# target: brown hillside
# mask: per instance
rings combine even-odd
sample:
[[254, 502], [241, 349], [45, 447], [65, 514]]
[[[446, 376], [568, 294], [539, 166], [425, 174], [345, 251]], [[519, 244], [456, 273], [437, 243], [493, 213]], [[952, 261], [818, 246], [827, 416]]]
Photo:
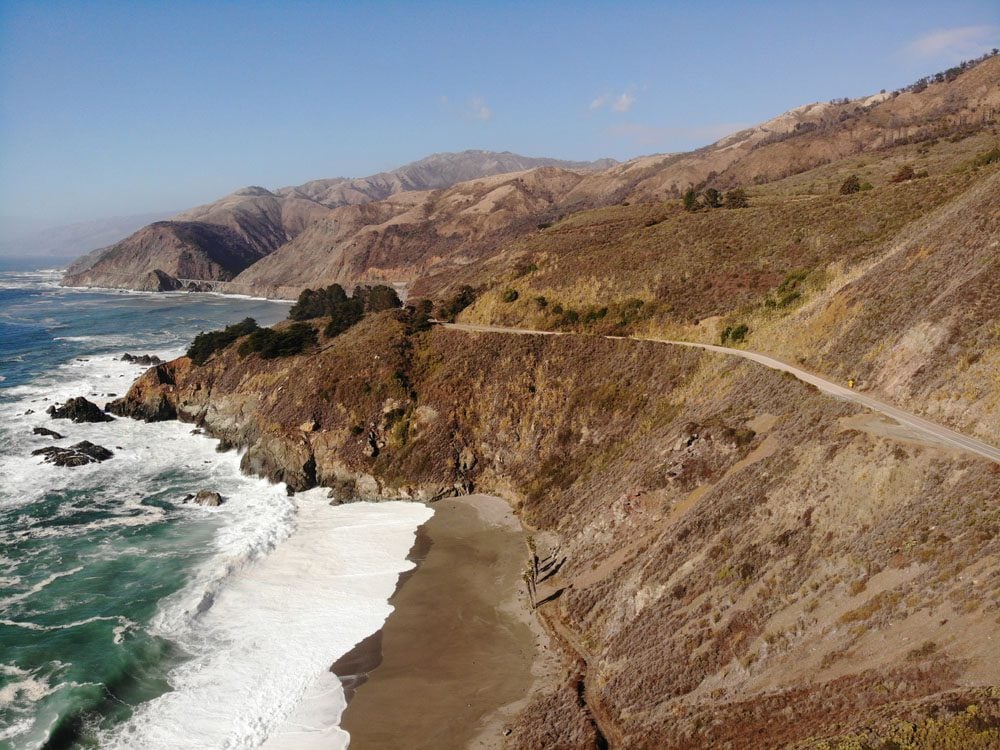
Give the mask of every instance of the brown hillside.
[[[203, 279], [228, 280], [261, 257], [262, 251], [248, 244], [244, 237], [229, 228], [210, 223], [169, 221], [151, 224], [110, 248], [92, 265], [80, 272], [66, 275], [64, 283], [76, 286], [100, 286], [133, 288], [158, 291], [176, 288], [176, 279]], [[159, 280], [150, 282], [151, 274], [155, 274]]]
[[561, 562], [555, 575], [537, 581], [538, 614], [567, 655], [566, 687], [535, 695], [507, 738], [511, 747], [574, 746], [581, 722], [589, 724], [614, 747], [778, 748], [868, 727], [885, 716], [958, 717], [955, 737], [968, 739], [992, 725], [962, 726], [961, 715], [969, 705], [995, 720], [988, 686], [1000, 684], [991, 645], [999, 636], [996, 603], [1000, 594], [995, 501], [1000, 477], [991, 462], [878, 435], [856, 408], [768, 370], [727, 358], [650, 343], [578, 337], [530, 337], [437, 330], [408, 337], [392, 313], [384, 313], [321, 345], [317, 352], [284, 360], [240, 359], [233, 346], [200, 368], [183, 359], [147, 373], [118, 409], [133, 414], [165, 397], [182, 415], [234, 446], [247, 446], [244, 468], [303, 488], [318, 482], [333, 488], [336, 497], [426, 497], [473, 488], [501, 494], [512, 502], [531, 529], [536, 554]]

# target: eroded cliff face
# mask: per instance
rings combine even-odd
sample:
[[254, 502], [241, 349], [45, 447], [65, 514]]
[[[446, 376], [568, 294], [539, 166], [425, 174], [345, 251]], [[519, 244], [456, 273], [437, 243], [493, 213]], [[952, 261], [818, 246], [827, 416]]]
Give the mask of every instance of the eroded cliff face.
[[[579, 336], [552, 337], [487, 334], [438, 329], [411, 335], [393, 312], [372, 316], [311, 354], [278, 360], [241, 359], [232, 346], [199, 368], [183, 358], [149, 370], [114, 409], [140, 418], [179, 418], [196, 423], [229, 445], [246, 449], [243, 468], [299, 488], [328, 485], [334, 498], [431, 497], [474, 489], [508, 498], [532, 534], [535, 559], [524, 561], [538, 614], [568, 657], [565, 683], [533, 697], [508, 738], [510, 747], [766, 747], [796, 745], [910, 717], [917, 728], [932, 714], [968, 733], [1000, 724], [996, 690], [1000, 677], [993, 646], [1000, 637], [997, 606], [1000, 584], [999, 470], [988, 461], [888, 437], [879, 420], [785, 376], [732, 358], [652, 343]], [[986, 724], [961, 725], [970, 703]]]

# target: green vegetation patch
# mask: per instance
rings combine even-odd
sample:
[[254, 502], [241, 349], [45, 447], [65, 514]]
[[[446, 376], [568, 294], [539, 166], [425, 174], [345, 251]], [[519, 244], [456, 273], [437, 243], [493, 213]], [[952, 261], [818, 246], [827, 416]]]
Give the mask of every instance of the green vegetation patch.
[[195, 365], [203, 365], [216, 352], [227, 347], [241, 337], [250, 334], [260, 329], [254, 319], [249, 317], [238, 323], [231, 325], [220, 331], [202, 332], [197, 335], [188, 349], [186, 354], [192, 360]]
[[401, 307], [401, 302], [395, 290], [387, 285], [363, 286], [356, 287], [352, 296], [348, 296], [340, 284], [333, 284], [320, 290], [305, 289], [289, 312], [289, 319], [300, 321], [330, 316], [330, 320], [324, 331], [327, 337], [334, 337], [347, 330], [361, 320], [366, 313], [378, 312]]
[[316, 331], [312, 326], [306, 323], [298, 322], [285, 329], [259, 328], [252, 332], [239, 346], [238, 353], [242, 358], [257, 352], [264, 359], [271, 359], [296, 355], [315, 346], [317, 339]]

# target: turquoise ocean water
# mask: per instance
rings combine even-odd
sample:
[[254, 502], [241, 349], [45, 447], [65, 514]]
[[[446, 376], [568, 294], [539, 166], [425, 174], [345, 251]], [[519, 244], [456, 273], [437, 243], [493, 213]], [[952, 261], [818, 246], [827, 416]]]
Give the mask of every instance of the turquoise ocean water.
[[[165, 358], [179, 354], [198, 331], [213, 329], [249, 316], [266, 325], [284, 317], [288, 305], [265, 301], [189, 294], [159, 295], [60, 289], [56, 271], [0, 269], [0, 721], [0, 748], [97, 746], [141, 703], [170, 690], [170, 671], [197, 656], [197, 645], [175, 637], [233, 566], [273, 547], [291, 528], [291, 507], [282, 490], [239, 475], [235, 454], [215, 454], [213, 441], [190, 435], [190, 424], [143, 425], [129, 420], [84, 425], [48, 418], [47, 405], [81, 394], [99, 404], [124, 393], [143, 368], [120, 361], [122, 353], [155, 353]], [[103, 445], [117, 454], [107, 462], [76, 468], [55, 467], [29, 454], [44, 445], [69, 445], [84, 439]], [[195, 509], [179, 500], [201, 488], [215, 489], [235, 498], [226, 510]], [[65, 434], [63, 441], [31, 434], [35, 425]]]
[[[127, 419], [89, 425], [50, 419], [46, 407], [82, 395], [99, 405], [123, 394], [144, 368], [120, 360], [123, 354], [155, 354], [165, 359], [181, 354], [195, 334], [253, 316], [264, 326], [286, 317], [287, 303], [187, 293], [149, 294], [59, 288], [56, 270], [0, 269], [0, 748], [107, 748], [115, 750], [253, 750], [335, 750], [347, 747], [349, 737], [338, 727], [346, 697], [329, 666], [379, 627], [392, 610], [389, 603], [418, 527], [432, 512], [420, 504], [389, 502], [331, 506], [322, 487], [289, 497], [284, 486], [241, 475], [236, 452], [218, 453], [216, 442], [178, 421], [149, 424]], [[47, 445], [67, 446], [85, 439], [114, 451], [109, 461], [73, 468], [53, 466], [31, 452]], [[226, 502], [216, 509], [181, 502], [200, 489], [218, 490]], [[34, 426], [61, 432], [62, 439], [33, 435]]]

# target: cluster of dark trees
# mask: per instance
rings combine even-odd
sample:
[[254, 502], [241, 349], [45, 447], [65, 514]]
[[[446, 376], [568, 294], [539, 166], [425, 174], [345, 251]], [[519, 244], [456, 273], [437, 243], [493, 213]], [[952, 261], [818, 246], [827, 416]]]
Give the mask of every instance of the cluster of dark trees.
[[352, 296], [348, 296], [340, 284], [333, 284], [322, 289], [316, 290], [308, 289], [303, 291], [289, 312], [289, 319], [301, 321], [324, 317], [331, 317], [324, 333], [330, 338], [347, 330], [362, 319], [365, 314], [399, 308], [402, 304], [395, 290], [387, 285], [363, 286], [356, 287]]
[[220, 331], [201, 332], [195, 337], [186, 354], [196, 365], [202, 365], [217, 351], [225, 348], [241, 337], [250, 334], [260, 329], [254, 319], [248, 317], [241, 322], [231, 325]]
[[203, 332], [198, 334], [187, 351], [187, 356], [197, 365], [204, 365], [213, 354], [229, 346], [239, 339], [245, 337], [239, 346], [238, 353], [245, 357], [252, 353], [258, 353], [265, 359], [296, 355], [316, 344], [316, 333], [312, 326], [304, 323], [297, 323], [283, 330], [259, 327], [254, 319], [246, 318], [241, 322], [231, 325], [220, 331]]
[[[197, 365], [203, 365], [212, 355], [234, 343], [238, 339], [245, 337], [237, 352], [243, 357], [255, 353], [266, 359], [297, 355], [317, 344], [317, 330], [305, 321], [325, 317], [330, 318], [325, 330], [326, 336], [333, 337], [348, 329], [363, 318], [366, 313], [399, 308], [402, 304], [395, 290], [386, 285], [358, 286], [350, 297], [339, 284], [334, 284], [322, 289], [303, 291], [289, 312], [289, 318], [296, 322], [285, 329], [260, 328], [254, 319], [248, 318], [223, 330], [198, 333], [186, 354]], [[428, 308], [422, 315], [429, 326], [430, 312]]]
[[289, 327], [281, 330], [269, 328], [258, 328], [242, 341], [238, 349], [239, 356], [244, 357], [257, 352], [263, 359], [270, 359], [297, 355], [314, 346], [317, 341], [317, 335], [315, 329], [307, 323], [295, 323]]
[[463, 284], [454, 295], [439, 303], [437, 312], [439, 319], [449, 322], [453, 322], [458, 314], [473, 303], [476, 298], [476, 291], [470, 286]]
[[700, 193], [691, 187], [684, 193], [683, 200], [684, 208], [689, 211], [695, 211], [705, 208], [717, 208], [724, 207], [730, 209], [744, 208], [749, 206], [749, 200], [745, 190], [741, 188], [736, 188], [724, 194], [714, 188], [708, 188]]

